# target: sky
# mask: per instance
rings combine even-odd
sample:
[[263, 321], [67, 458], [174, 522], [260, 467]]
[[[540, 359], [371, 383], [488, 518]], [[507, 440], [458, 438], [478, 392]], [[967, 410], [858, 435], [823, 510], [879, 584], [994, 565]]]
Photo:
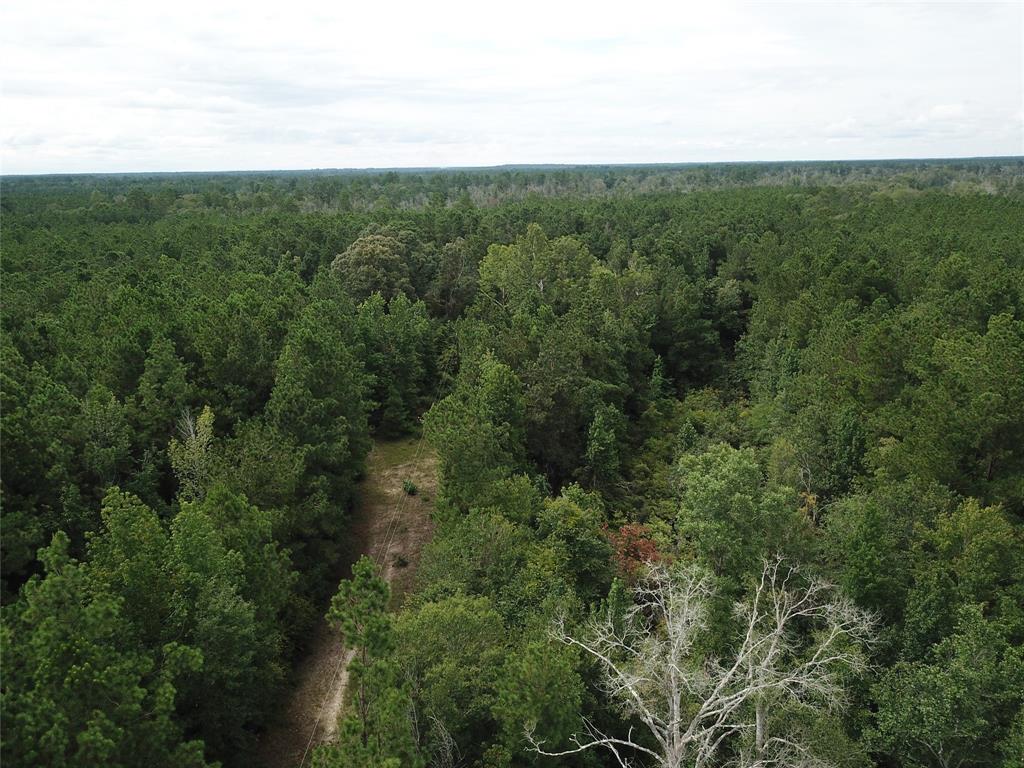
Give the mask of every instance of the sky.
[[381, 0], [198, 2], [0, 0], [0, 173], [40, 173], [456, 166], [543, 163], [628, 163], [1024, 155], [1024, 3], [846, 3], [613, 2], [388, 2]]

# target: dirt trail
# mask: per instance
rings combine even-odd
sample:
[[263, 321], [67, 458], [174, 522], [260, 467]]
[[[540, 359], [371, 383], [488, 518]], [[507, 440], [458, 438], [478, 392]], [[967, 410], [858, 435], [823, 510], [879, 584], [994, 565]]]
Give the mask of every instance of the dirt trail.
[[[382, 564], [382, 575], [392, 586], [392, 607], [398, 607], [405, 592], [411, 585], [423, 545], [431, 538], [432, 526], [429, 514], [436, 491], [436, 458], [426, 444], [414, 439], [376, 443], [368, 458], [366, 476], [360, 487], [360, 494], [350, 533], [356, 545], [356, 556], [366, 554]], [[295, 672], [295, 686], [277, 722], [262, 737], [259, 748], [260, 761], [267, 768], [299, 768], [305, 752], [305, 765], [309, 764], [312, 748], [334, 738], [340, 712], [344, 704], [348, 678], [347, 667], [352, 655], [341, 643], [336, 633], [323, 619], [318, 625], [306, 656], [300, 661]], [[402, 490], [405, 479], [417, 486], [417, 495], [410, 496]]]

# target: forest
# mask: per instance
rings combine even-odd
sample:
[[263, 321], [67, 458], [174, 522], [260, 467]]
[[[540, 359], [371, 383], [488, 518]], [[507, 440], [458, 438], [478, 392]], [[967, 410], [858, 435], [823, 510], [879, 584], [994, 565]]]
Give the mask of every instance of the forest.
[[[238, 768], [255, 764], [314, 628], [325, 616], [354, 654], [336, 737], [302, 758], [317, 768], [598, 766], [860, 768], [1019, 768], [1024, 754], [1024, 158], [970, 160], [70, 176], [3, 177], [0, 399], [2, 514], [2, 761], [5, 766]], [[374, 442], [412, 436], [437, 454], [438, 491], [430, 501], [433, 535], [397, 607], [371, 559], [353, 550], [351, 520]]]

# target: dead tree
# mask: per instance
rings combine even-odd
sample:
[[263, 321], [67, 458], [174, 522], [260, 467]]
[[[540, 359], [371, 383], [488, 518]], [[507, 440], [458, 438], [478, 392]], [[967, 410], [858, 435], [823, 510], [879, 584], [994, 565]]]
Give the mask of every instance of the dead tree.
[[834, 586], [814, 579], [802, 583], [796, 567], [784, 566], [781, 557], [766, 561], [752, 597], [734, 608], [742, 632], [731, 655], [723, 660], [701, 655], [698, 650], [715, 592], [710, 576], [693, 565], [672, 570], [661, 564], [648, 564], [646, 576], [633, 590], [633, 604], [622, 617], [610, 611], [588, 622], [578, 637], [570, 633], [563, 617], [552, 629], [553, 638], [594, 658], [601, 671], [601, 685], [608, 698], [620, 705], [624, 717], [641, 722], [651, 738], [640, 741], [631, 729], [621, 738], [602, 732], [587, 718], [565, 749], [548, 751], [528, 727], [526, 737], [533, 751], [550, 756], [564, 756], [596, 748], [607, 748], [624, 768], [638, 757], [662, 768], [704, 767], [720, 761], [723, 745], [732, 743], [731, 762], [746, 768], [777, 766], [810, 766], [819, 764], [807, 747], [791, 736], [769, 733], [772, 707], [784, 705], [829, 710], [843, 703], [840, 671], [864, 669], [862, 646], [872, 641], [874, 618], [835, 592]]

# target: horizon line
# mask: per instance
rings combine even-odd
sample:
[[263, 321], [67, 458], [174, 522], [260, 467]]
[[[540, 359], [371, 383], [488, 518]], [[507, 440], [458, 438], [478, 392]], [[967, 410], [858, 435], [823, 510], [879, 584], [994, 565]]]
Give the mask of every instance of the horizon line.
[[1008, 161], [1024, 161], [1024, 154], [1016, 155], [998, 155], [899, 157], [873, 157], [830, 159], [738, 160], [641, 162], [545, 163], [505, 163], [490, 165], [410, 166], [321, 167], [297, 168], [263, 168], [215, 170], [160, 170], [146, 171], [136, 170], [0, 173], [1, 179], [20, 178], [119, 176], [134, 176], [282, 174], [320, 173], [375, 174], [392, 172], [405, 173], [475, 172], [510, 170], [562, 170], [604, 168], [623, 169], [635, 168], [666, 169], [707, 166], [748, 165], [779, 165], [908, 162]]

